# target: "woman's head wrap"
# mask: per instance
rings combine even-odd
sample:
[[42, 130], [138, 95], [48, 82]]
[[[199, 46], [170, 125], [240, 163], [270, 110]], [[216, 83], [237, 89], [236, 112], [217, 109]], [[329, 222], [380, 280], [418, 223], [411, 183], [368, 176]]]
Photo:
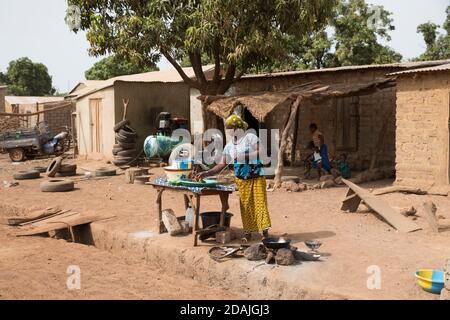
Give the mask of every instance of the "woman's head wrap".
[[239, 116], [235, 114], [233, 114], [228, 118], [226, 119], [225, 124], [226, 127], [232, 126], [236, 128], [244, 130], [244, 131], [248, 129], [248, 124]]

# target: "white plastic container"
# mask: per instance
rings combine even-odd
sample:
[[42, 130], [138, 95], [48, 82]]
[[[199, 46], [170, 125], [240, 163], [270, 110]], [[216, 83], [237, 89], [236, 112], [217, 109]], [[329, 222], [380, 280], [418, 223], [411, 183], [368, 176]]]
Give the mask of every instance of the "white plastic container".
[[190, 206], [189, 206], [186, 211], [185, 221], [189, 223], [189, 227], [192, 228], [194, 223], [194, 211], [192, 207]]

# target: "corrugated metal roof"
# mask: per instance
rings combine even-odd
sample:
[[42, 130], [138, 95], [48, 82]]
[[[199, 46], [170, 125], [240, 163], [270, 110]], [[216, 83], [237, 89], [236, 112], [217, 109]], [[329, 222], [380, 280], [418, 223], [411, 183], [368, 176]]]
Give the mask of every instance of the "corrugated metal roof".
[[41, 104], [55, 102], [63, 101], [65, 99], [62, 97], [42, 97], [20, 96], [5, 96], [5, 101], [11, 105], [30, 105], [38, 103]]
[[418, 73], [434, 72], [445, 71], [450, 71], [450, 63], [442, 65], [426, 68], [424, 68], [409, 70], [398, 72], [396, 72], [391, 74], [389, 74], [394, 76], [397, 75], [413, 74]]
[[[157, 82], [166, 83], [174, 83], [183, 82], [183, 79], [175, 69], [169, 69], [171, 70], [158, 71], [129, 75], [121, 76], [109, 79], [104, 81], [96, 82], [89, 83], [87, 87], [83, 88], [72, 93], [68, 96], [78, 99], [85, 96], [110, 87], [114, 85], [117, 81], [128, 82], [134, 82], [159, 83]], [[182, 68], [188, 77], [193, 78], [196, 76], [192, 68]], [[204, 72], [209, 71], [214, 69], [214, 65], [208, 65], [203, 67]]]
[[291, 71], [271, 73], [250, 74], [242, 77], [243, 79], [248, 78], [280, 77], [284, 76], [288, 76], [302, 74], [309, 74], [320, 73], [335, 72], [350, 71], [372, 69], [400, 68], [406, 69], [432, 67], [450, 63], [450, 60], [437, 60], [435, 61], [427, 61], [409, 62], [405, 62], [390, 64], [379, 64], [367, 65], [347, 66], [331, 68], [316, 69], [310, 70]]

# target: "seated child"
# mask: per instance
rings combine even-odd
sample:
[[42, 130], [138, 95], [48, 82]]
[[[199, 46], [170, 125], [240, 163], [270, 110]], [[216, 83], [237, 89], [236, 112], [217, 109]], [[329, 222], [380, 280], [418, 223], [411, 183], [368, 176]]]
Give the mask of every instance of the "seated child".
[[341, 154], [337, 163], [339, 172], [344, 179], [350, 179], [351, 177], [351, 171], [347, 162], [347, 155], [345, 154]]

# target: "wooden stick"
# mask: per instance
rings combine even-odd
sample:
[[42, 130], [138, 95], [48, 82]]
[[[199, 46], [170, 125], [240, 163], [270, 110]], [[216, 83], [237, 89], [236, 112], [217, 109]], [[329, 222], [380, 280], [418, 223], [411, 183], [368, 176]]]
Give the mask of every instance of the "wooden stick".
[[24, 117], [28, 118], [29, 117], [38, 115], [60, 110], [61, 109], [67, 108], [72, 106], [72, 103], [68, 103], [51, 109], [43, 110], [38, 112], [32, 113], [27, 113], [23, 114], [19, 113], [10, 113], [0, 112], [0, 116], [17, 117]]
[[124, 109], [123, 120], [126, 120], [127, 115], [127, 111], [129, 102], [129, 99], [123, 99]]
[[292, 104], [290, 114], [287, 123], [285, 127], [281, 138], [280, 147], [278, 155], [278, 160], [277, 167], [275, 173], [275, 188], [279, 188], [281, 185], [281, 179], [283, 174], [284, 162], [283, 164], [284, 157], [284, 153], [286, 149], [287, 145], [287, 140], [292, 127], [294, 122], [297, 117], [296, 116], [301, 102], [303, 98], [302, 96], [298, 96], [295, 102]]

